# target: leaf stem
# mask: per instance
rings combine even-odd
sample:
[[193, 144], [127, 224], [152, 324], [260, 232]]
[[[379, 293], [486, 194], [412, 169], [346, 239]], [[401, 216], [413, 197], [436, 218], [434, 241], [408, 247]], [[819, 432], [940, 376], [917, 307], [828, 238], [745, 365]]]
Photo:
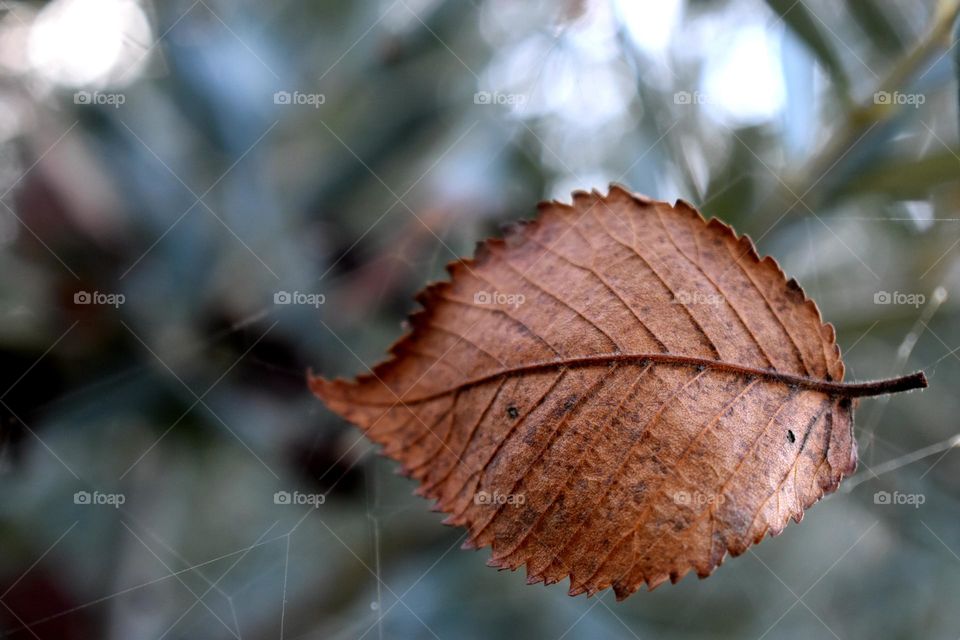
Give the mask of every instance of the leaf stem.
[[929, 386], [925, 375], [921, 370], [908, 375], [890, 379], [858, 383], [839, 383], [836, 395], [842, 395], [846, 397], [868, 397], [888, 394], [922, 388]]

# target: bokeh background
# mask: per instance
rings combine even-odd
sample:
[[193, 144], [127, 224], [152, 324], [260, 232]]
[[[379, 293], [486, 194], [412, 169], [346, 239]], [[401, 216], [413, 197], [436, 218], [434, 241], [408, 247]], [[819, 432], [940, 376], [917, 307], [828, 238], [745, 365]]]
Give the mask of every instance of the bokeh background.
[[[960, 627], [960, 456], [951, 449], [960, 442], [960, 166], [954, 0], [611, 0], [548, 2], [410, 0], [231, 2], [220, 0], [3, 0], [0, 17], [0, 638], [702, 638], [956, 638]], [[779, 537], [726, 564], [705, 582], [692, 577], [616, 604], [611, 593], [569, 599], [566, 585], [526, 587], [522, 574], [497, 573], [483, 565], [489, 551], [461, 552], [462, 531], [445, 527], [386, 459], [306, 391], [305, 371], [348, 376], [375, 364], [399, 333], [415, 292], [505, 221], [531, 216], [539, 199], [568, 199], [572, 188], [604, 188], [613, 180], [660, 199], [685, 198], [749, 234], [803, 284], [838, 331], [850, 379], [880, 378], [922, 368], [932, 383], [927, 391], [862, 403], [856, 428], [862, 459], [858, 474]]]

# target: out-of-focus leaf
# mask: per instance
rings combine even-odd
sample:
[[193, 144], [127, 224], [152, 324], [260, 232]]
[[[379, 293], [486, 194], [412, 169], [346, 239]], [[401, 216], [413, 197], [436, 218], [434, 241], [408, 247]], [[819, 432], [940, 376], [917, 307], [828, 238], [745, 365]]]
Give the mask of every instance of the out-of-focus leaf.
[[796, 2], [792, 0], [766, 0], [767, 4], [814, 53], [820, 62], [829, 72], [841, 91], [846, 94], [849, 83], [844, 68], [829, 39], [829, 34], [825, 32], [822, 23], [814, 16], [803, 2]]
[[[960, 82], [960, 47], [958, 47], [956, 43], [960, 43], [960, 18], [958, 18], [955, 25], [953, 35], [953, 40], [954, 44], [953, 48], [955, 69], [958, 78], [958, 82]], [[958, 116], [960, 116], [960, 86], [958, 86]]]
[[891, 57], [901, 54], [904, 50], [904, 41], [884, 6], [873, 0], [846, 0], [845, 5], [847, 9], [856, 20], [857, 24], [870, 39], [877, 51], [886, 57]]
[[924, 199], [929, 197], [930, 189], [941, 184], [960, 181], [960, 150], [945, 150], [917, 160], [906, 160], [900, 157], [895, 157], [873, 164], [869, 170], [854, 177], [843, 186], [837, 195], [843, 196], [866, 193], [883, 193], [898, 199], [907, 198], [915, 198]]

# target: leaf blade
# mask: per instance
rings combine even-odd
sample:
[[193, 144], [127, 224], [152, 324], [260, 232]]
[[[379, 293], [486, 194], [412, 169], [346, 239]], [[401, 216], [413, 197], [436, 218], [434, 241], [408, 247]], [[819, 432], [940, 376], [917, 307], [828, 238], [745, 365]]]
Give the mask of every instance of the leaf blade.
[[451, 281], [430, 285], [418, 298], [425, 309], [411, 317], [411, 332], [391, 348], [392, 358], [353, 382], [311, 378], [311, 388], [334, 410], [358, 425], [421, 484], [418, 491], [450, 515], [445, 522], [469, 528], [468, 547], [492, 546], [491, 565], [506, 568], [528, 567], [528, 582], [555, 582], [569, 575], [572, 595], [613, 587], [621, 600], [645, 583], [651, 588], [692, 571], [708, 576], [728, 552], [737, 555], [769, 533], [777, 533], [856, 468], [851, 397], [920, 386], [917, 378], [867, 385], [846, 385], [833, 327], [823, 324], [816, 306], [771, 258], [760, 259], [751, 242], [717, 220], [706, 221], [690, 204], [656, 202], [614, 186], [608, 194], [575, 192], [572, 205], [542, 203], [539, 217], [481, 245], [474, 259], [450, 264]]

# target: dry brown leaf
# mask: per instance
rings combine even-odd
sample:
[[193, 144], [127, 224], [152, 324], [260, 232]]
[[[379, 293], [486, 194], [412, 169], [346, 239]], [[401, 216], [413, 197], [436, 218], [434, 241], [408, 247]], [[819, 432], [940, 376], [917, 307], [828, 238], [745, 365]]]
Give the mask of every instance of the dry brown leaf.
[[555, 583], [569, 575], [571, 596], [613, 587], [621, 600], [646, 583], [653, 588], [670, 578], [674, 583], [692, 569], [705, 578], [729, 552], [737, 556], [769, 533], [775, 535], [856, 469], [856, 447], [852, 427], [854, 398], [926, 386], [922, 372], [896, 380], [854, 384], [842, 383], [844, 368], [832, 325], [823, 324], [817, 307], [770, 257], [760, 260], [751, 241], [715, 218], [708, 223], [691, 204], [656, 202], [613, 185], [608, 195], [575, 192], [572, 206], [542, 202], [538, 219], [511, 227], [505, 237], [480, 244], [475, 258], [449, 264], [450, 281], [431, 285], [417, 297], [424, 308], [410, 318], [412, 331], [391, 348], [393, 358], [352, 382], [311, 377], [310, 387], [333, 410], [355, 424], [421, 483], [418, 491], [451, 516], [445, 522], [469, 528], [469, 548], [492, 546], [491, 566], [514, 569], [526, 564], [529, 582]]

